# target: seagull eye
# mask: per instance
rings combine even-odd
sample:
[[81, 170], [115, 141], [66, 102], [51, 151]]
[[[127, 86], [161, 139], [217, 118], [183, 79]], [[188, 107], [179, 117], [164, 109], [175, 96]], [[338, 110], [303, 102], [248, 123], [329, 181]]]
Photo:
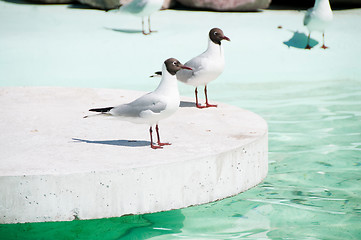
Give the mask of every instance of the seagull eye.
[[178, 63], [175, 61], [174, 60], [173, 65], [176, 65]]
[[217, 35], [219, 33], [215, 32], [214, 31], [214, 35]]

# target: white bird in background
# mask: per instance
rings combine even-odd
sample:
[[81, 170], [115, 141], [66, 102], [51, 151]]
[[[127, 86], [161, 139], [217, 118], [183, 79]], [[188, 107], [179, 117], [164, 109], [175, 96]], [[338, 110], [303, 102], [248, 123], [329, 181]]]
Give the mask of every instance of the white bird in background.
[[[119, 10], [119, 11], [128, 13], [133, 14], [142, 18], [142, 32], [145, 36], [146, 35], [150, 34], [152, 32], [156, 32], [151, 30], [150, 19], [150, 15], [157, 11], [161, 9], [164, 0], [120, 0], [120, 4], [122, 4], [122, 5]], [[148, 26], [149, 30], [146, 34], [144, 24], [144, 17], [148, 17]]]
[[332, 9], [331, 9], [330, 5], [329, 0], [315, 0], [315, 3], [313, 8], [308, 9], [305, 15], [304, 20], [304, 25], [308, 28], [309, 32], [306, 49], [310, 49], [312, 48], [309, 44], [311, 33], [314, 31], [318, 31], [323, 33], [323, 44], [321, 48], [326, 49], [325, 43], [324, 39], [325, 33], [325, 29], [330, 22], [332, 21], [333, 17]]
[[[162, 67], [162, 78], [160, 83], [154, 91], [142, 96], [139, 98], [129, 103], [120, 105], [115, 107], [111, 107], [90, 109], [89, 111], [98, 112], [102, 114], [117, 117], [122, 120], [129, 121], [135, 123], [148, 124], [150, 127], [149, 131], [150, 133], [150, 145], [152, 149], [158, 149], [165, 145], [170, 145], [170, 143], [161, 143], [159, 133], [158, 122], [163, 119], [168, 117], [175, 113], [179, 107], [180, 103], [180, 99], [176, 76], [176, 72], [182, 69], [192, 70], [192, 69], [180, 63], [177, 59], [169, 58], [164, 63]], [[156, 125], [157, 141], [158, 145], [154, 145], [152, 134], [152, 126]]]
[[[208, 43], [208, 47], [206, 51], [188, 61], [185, 65], [193, 69], [193, 70], [183, 70], [178, 71], [176, 75], [178, 80], [186, 84], [190, 85], [195, 86], [196, 107], [199, 108], [217, 107], [217, 105], [213, 105], [208, 103], [207, 88], [207, 84], [215, 79], [223, 72], [225, 64], [223, 46], [222, 48], [221, 41], [224, 40], [230, 41], [229, 37], [226, 37], [221, 29], [217, 28], [212, 28], [209, 33]], [[204, 86], [204, 90], [206, 101], [205, 105], [200, 105], [198, 101], [198, 86]], [[150, 77], [156, 76], [161, 74], [161, 72], [157, 72]]]

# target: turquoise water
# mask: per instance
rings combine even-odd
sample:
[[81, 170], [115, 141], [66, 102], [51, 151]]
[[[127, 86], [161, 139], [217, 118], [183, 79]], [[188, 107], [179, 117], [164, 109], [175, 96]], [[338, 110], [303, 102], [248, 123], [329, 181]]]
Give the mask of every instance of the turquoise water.
[[[204, 22], [198, 21], [201, 16], [208, 17], [211, 26], [218, 24], [227, 28], [225, 32], [233, 41], [225, 46], [227, 67], [224, 74], [208, 87], [210, 99], [242, 107], [257, 113], [267, 120], [269, 127], [269, 173], [264, 182], [249, 191], [218, 202], [167, 212], [108, 219], [82, 221], [0, 225], [0, 239], [224, 239], [361, 239], [361, 74], [360, 61], [361, 47], [352, 40], [352, 36], [360, 36], [360, 26], [356, 25], [350, 30], [347, 23], [361, 20], [361, 11], [340, 12], [335, 15], [336, 22], [330, 30], [328, 43], [332, 47], [326, 51], [315, 49], [308, 51], [290, 48], [283, 43], [292, 38], [293, 33], [277, 29], [279, 24], [298, 31], [300, 12], [272, 12], [245, 14], [226, 14], [220, 13], [163, 11], [153, 20], [160, 30], [158, 34], [147, 38], [134, 34], [124, 34], [108, 29], [123, 24], [115, 21], [116, 17], [92, 10], [81, 10], [58, 6], [19, 5], [0, 1], [0, 30], [4, 37], [0, 38], [0, 86], [43, 85], [81, 87], [102, 87], [125, 88], [148, 91], [157, 85], [157, 81], [146, 77], [159, 68], [159, 59], [177, 55], [181, 59], [187, 59], [189, 54], [204, 50], [205, 44], [188, 45], [202, 34]], [[180, 84], [181, 95], [193, 96], [193, 88]], [[184, 35], [174, 29], [183, 24], [187, 27]], [[264, 33], [274, 36], [271, 40], [263, 38]], [[167, 20], [171, 16], [177, 20], [170, 24]], [[138, 28], [137, 24], [132, 22], [131, 28]], [[139, 63], [142, 69], [133, 69]]]

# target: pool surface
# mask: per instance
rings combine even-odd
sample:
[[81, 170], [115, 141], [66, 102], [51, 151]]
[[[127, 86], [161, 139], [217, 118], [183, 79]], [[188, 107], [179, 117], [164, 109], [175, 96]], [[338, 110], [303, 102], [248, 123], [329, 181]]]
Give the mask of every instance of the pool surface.
[[[107, 219], [65, 222], [0, 225], [0, 239], [361, 239], [361, 46], [359, 42], [361, 35], [361, 16], [361, 9], [337, 11], [333, 23], [326, 35], [326, 42], [331, 48], [325, 51], [316, 46], [310, 51], [301, 48], [305, 38], [306, 29], [302, 25], [302, 11], [266, 11], [254, 13], [222, 13], [175, 11], [167, 10], [154, 14], [152, 19], [154, 28], [160, 31], [151, 36], [143, 36], [136, 31], [128, 31], [140, 28], [140, 20], [132, 17], [59, 5], [45, 6], [0, 1], [0, 86], [53, 86], [119, 88], [151, 91], [157, 84], [157, 80], [147, 76], [160, 69], [163, 60], [173, 56], [184, 62], [205, 49], [208, 30], [215, 25], [222, 28], [231, 41], [223, 44], [226, 55], [226, 69], [219, 79], [209, 84], [208, 89], [210, 99], [238, 106], [253, 111], [266, 119], [269, 125], [269, 173], [264, 182], [249, 191], [221, 201], [174, 211]], [[179, 83], [181, 95], [193, 96], [193, 88]], [[321, 34], [314, 34], [315, 45], [322, 40]]]

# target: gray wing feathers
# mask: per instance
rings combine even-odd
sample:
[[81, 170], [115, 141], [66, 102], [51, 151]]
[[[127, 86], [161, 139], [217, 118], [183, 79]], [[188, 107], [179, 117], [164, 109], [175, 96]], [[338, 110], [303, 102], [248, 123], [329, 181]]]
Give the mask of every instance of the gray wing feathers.
[[127, 117], [140, 117], [140, 114], [145, 111], [151, 111], [154, 113], [159, 113], [165, 110], [167, 105], [165, 102], [156, 97], [151, 93], [148, 94], [134, 101], [127, 104], [120, 105], [112, 109], [110, 112], [113, 115]]
[[187, 82], [194, 74], [196, 72], [202, 69], [202, 62], [201, 64], [202, 59], [202, 55], [200, 55], [190, 60], [183, 65], [190, 67], [194, 70], [187, 70], [183, 69], [179, 70], [176, 74], [177, 75], [177, 79], [183, 82]]
[[182, 70], [179, 70], [176, 74], [178, 80], [183, 82], [187, 82], [192, 76], [193, 75], [193, 71], [181, 69]]
[[304, 22], [303, 22], [306, 27], [310, 21], [312, 13], [313, 13], [313, 8], [309, 8], [311, 9], [308, 9], [306, 13], [304, 18]]
[[123, 6], [123, 8], [127, 10], [127, 11], [131, 13], [136, 14], [142, 11], [145, 7], [147, 3], [147, 0], [133, 0], [133, 1]]
[[123, 104], [125, 105], [121, 105], [114, 108], [110, 111], [110, 114], [116, 116], [133, 117], [139, 117], [139, 110], [137, 109], [132, 108], [129, 104]]

